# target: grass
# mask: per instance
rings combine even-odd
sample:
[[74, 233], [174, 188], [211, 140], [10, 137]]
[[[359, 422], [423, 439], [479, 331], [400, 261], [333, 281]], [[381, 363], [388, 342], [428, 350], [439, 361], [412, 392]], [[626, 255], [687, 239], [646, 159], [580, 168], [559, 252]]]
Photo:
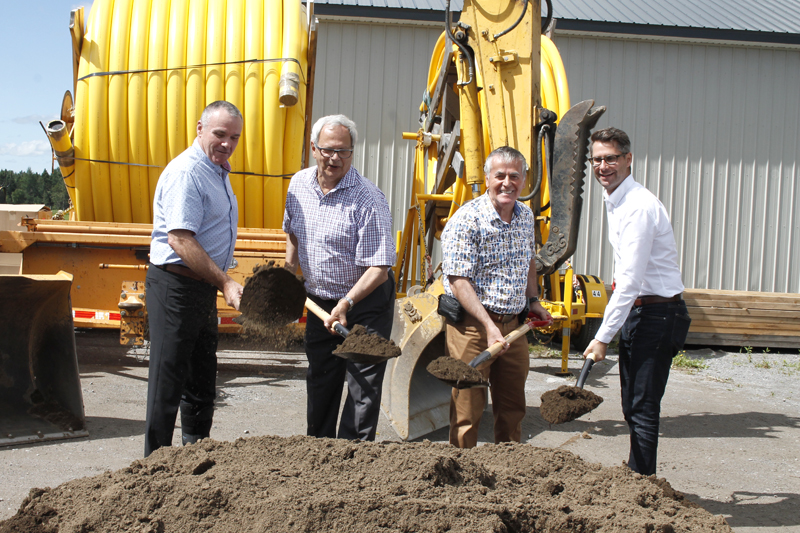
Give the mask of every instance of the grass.
[[546, 345], [537, 343], [533, 344], [529, 344], [528, 348], [531, 355], [537, 358], [549, 358], [553, 359], [557, 358], [561, 359], [561, 352], [553, 349]]
[[686, 352], [682, 350], [672, 359], [672, 368], [676, 368], [691, 371], [689, 372], [694, 372], [708, 368], [708, 365], [701, 360], [687, 357]]

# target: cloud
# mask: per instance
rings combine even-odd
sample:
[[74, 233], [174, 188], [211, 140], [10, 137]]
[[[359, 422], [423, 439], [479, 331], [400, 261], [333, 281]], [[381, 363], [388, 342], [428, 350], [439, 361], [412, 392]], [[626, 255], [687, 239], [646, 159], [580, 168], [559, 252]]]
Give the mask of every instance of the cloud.
[[40, 121], [44, 122], [45, 124], [54, 118], [57, 118], [50, 115], [30, 115], [22, 117], [16, 117], [10, 120], [17, 124], [36, 124]]
[[10, 143], [0, 144], [0, 155], [17, 156], [38, 156], [52, 153], [51, 152], [49, 141], [37, 140], [35, 141], [27, 141], [20, 143]]

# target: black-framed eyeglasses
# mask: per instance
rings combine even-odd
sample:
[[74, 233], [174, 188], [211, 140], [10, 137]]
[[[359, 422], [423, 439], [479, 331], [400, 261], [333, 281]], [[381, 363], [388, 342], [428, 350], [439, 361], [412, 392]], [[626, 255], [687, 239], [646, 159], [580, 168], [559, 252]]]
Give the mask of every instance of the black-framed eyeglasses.
[[339, 158], [345, 160], [350, 158], [353, 153], [353, 149], [337, 149], [325, 148], [317, 146], [317, 148], [324, 157], [329, 158], [333, 157], [335, 153], [338, 154]]
[[624, 157], [628, 153], [622, 153], [618, 154], [612, 154], [602, 157], [589, 157], [592, 167], [599, 167], [604, 160], [608, 166], [614, 166], [618, 164], [620, 158]]

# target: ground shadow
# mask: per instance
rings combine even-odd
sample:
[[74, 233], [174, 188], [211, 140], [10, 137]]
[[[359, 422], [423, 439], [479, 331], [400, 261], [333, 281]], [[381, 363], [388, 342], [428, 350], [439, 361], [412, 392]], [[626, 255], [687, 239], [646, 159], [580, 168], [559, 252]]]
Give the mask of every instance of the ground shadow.
[[723, 502], [702, 498], [696, 495], [684, 493], [688, 499], [698, 504], [711, 513], [724, 516], [729, 525], [734, 528], [745, 527], [783, 527], [800, 525], [800, 495], [792, 493], [759, 493], [743, 491], [736, 491], [731, 496], [731, 501]]
[[[720, 414], [704, 412], [677, 416], [661, 417], [660, 430], [661, 438], [671, 438], [679, 436], [683, 438], [779, 438], [782, 428], [800, 429], [800, 418], [774, 413], [749, 412], [728, 414]], [[622, 416], [621, 410], [619, 420], [593, 420], [589, 421], [581, 419], [558, 425], [550, 425], [540, 418], [538, 407], [529, 407], [525, 417], [527, 421], [534, 414], [539, 419], [530, 421], [533, 428], [537, 429], [572, 433], [585, 431], [607, 436], [628, 435], [628, 427]]]

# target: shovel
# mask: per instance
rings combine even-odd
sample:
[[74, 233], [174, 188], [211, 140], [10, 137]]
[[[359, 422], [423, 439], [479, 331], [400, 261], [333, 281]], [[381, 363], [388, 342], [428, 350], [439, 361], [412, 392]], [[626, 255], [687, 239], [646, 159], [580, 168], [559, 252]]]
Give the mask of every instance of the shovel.
[[[487, 387], [491, 384], [477, 371], [477, 367], [498, 354], [504, 346], [504, 342], [498, 341], [475, 357], [469, 364], [451, 357], [442, 357], [433, 361], [426, 369], [435, 377], [457, 389], [463, 389], [477, 387]], [[527, 321], [504, 337], [505, 343], [511, 344], [532, 329], [550, 324], [549, 320], [541, 320], [537, 321]], [[452, 377], [455, 372], [459, 377]]]
[[[336, 348], [333, 353], [340, 357], [359, 364], [376, 364], [385, 362], [389, 359], [401, 355], [401, 350], [393, 342], [382, 337], [369, 328], [356, 324], [351, 330], [342, 325], [339, 321], [333, 321], [332, 329], [345, 338], [345, 342]], [[324, 321], [331, 317], [328, 313], [309, 298], [306, 298], [305, 305], [307, 309], [319, 318]]]
[[584, 385], [590, 371], [595, 362], [596, 357], [594, 353], [590, 353], [586, 358], [575, 387], [563, 385], [555, 390], [545, 392], [541, 397], [540, 413], [545, 420], [551, 424], [559, 424], [571, 421], [593, 410], [603, 402], [603, 398], [589, 391], [583, 390]]

